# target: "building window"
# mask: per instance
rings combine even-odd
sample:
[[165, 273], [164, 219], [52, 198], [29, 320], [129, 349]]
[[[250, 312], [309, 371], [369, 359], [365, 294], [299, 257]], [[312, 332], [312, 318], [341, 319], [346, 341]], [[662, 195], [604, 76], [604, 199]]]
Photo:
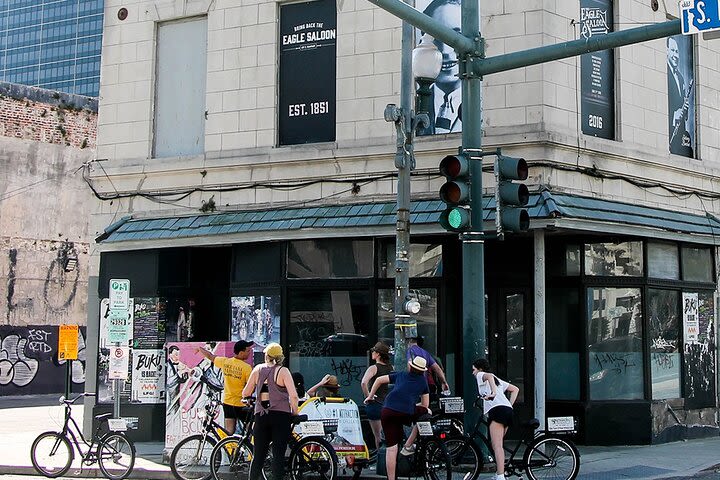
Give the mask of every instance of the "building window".
[[506, 340], [507, 376], [509, 382], [519, 387], [520, 391], [517, 400], [520, 404], [524, 402], [525, 384], [524, 380], [525, 372], [525, 355], [524, 344], [525, 332], [524, 328], [525, 310], [525, 296], [522, 294], [513, 294], [505, 296]]
[[592, 276], [643, 276], [643, 250], [641, 241], [635, 241], [631, 242], [609, 243], [585, 244], [585, 274]]
[[687, 246], [682, 247], [682, 268], [683, 280], [687, 281], [706, 282], [713, 282], [713, 263], [710, 248], [706, 248]]
[[[410, 258], [409, 273], [410, 277], [442, 277], [442, 244], [421, 244], [413, 243], [410, 247]], [[378, 276], [381, 278], [395, 278], [396, 270], [395, 271], [396, 248], [394, 242], [387, 242], [382, 244], [379, 259], [380, 262]]]
[[648, 242], [647, 246], [648, 252], [648, 276], [652, 278], [667, 279], [676, 280], [680, 278], [679, 257], [678, 244], [670, 243]]
[[652, 399], [681, 398], [680, 378], [681, 372], [681, 361], [679, 343], [680, 324], [678, 312], [679, 298], [679, 292], [675, 291], [655, 289], [648, 289], [647, 312], [649, 319], [650, 361], [651, 365]]
[[548, 288], [546, 304], [548, 321], [546, 326], [547, 330], [546, 339], [547, 347], [547, 395], [549, 399], [558, 400], [580, 400], [580, 363], [582, 344], [582, 323], [578, 320], [581, 316], [579, 288]]
[[373, 277], [373, 240], [321, 239], [319, 240], [307, 240], [290, 242], [288, 246], [287, 267], [287, 278], [346, 278]]
[[205, 106], [207, 62], [207, 19], [205, 17], [159, 24], [157, 34], [157, 54], [155, 96], [154, 141], [154, 157], [162, 157], [196, 155], [204, 152]]
[[[438, 294], [436, 288], [423, 288], [419, 289], [410, 289], [409, 296], [419, 301], [420, 305], [420, 313], [415, 316], [419, 336], [423, 337], [423, 348], [432, 353], [437, 353], [438, 342], [437, 323]], [[378, 340], [394, 347], [394, 289], [379, 289], [378, 294]]]
[[639, 288], [589, 288], [588, 293], [588, 340], [589, 392], [591, 400], [644, 399], [641, 292]]

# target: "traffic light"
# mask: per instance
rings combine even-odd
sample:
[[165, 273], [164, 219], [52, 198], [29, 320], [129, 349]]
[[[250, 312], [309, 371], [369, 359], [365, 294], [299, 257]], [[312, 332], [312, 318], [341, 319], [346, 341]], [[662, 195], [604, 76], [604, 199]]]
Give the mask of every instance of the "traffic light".
[[447, 208], [442, 212], [439, 220], [442, 227], [449, 231], [456, 232], [463, 232], [470, 229], [471, 212], [469, 204], [470, 200], [470, 184], [469, 159], [463, 154], [445, 156], [439, 166], [440, 173], [446, 177], [447, 181], [442, 186], [439, 193], [441, 200], [447, 204]]
[[516, 180], [526, 180], [528, 176], [528, 164], [523, 158], [510, 157], [499, 154], [496, 161], [495, 172], [497, 184], [496, 189], [496, 225], [500, 236], [503, 231], [524, 232], [529, 229], [529, 216], [527, 210], [523, 208], [529, 202], [529, 192], [526, 185], [512, 182]]

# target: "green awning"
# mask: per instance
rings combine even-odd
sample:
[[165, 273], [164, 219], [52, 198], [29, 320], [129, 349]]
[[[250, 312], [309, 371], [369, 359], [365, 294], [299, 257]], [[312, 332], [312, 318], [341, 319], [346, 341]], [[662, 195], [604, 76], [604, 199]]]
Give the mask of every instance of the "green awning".
[[[104, 244], [115, 242], [163, 240], [237, 234], [253, 232], [272, 232], [306, 230], [322, 230], [328, 234], [334, 229], [373, 227], [391, 227], [395, 225], [395, 202], [329, 206], [226, 212], [210, 214], [157, 218], [138, 218], [126, 217], [110, 226], [95, 240]], [[527, 209], [532, 221], [547, 219], [546, 226], [555, 223], [563, 225], [562, 220], [584, 221], [588, 225], [602, 224], [620, 226], [632, 226], [666, 232], [677, 232], [682, 234], [714, 237], [716, 233], [720, 233], [720, 220], [711, 214], [699, 215], [620, 202], [578, 196], [542, 190], [531, 195]], [[421, 200], [412, 202], [410, 219], [413, 226], [425, 225], [432, 226], [437, 225], [438, 232], [443, 232], [438, 224], [438, 216], [445, 206], [441, 200]], [[495, 201], [493, 196], [484, 196], [482, 201], [485, 222], [494, 222], [495, 212]], [[568, 227], [573, 228], [570, 221]]]

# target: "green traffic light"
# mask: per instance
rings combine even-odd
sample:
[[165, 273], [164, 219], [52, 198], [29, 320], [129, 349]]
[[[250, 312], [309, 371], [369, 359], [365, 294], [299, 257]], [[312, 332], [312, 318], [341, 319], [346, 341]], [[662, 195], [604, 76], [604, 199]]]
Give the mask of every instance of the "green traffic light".
[[461, 227], [463, 224], [463, 216], [460, 209], [455, 208], [450, 211], [448, 215], [448, 222], [451, 227], [456, 229]]

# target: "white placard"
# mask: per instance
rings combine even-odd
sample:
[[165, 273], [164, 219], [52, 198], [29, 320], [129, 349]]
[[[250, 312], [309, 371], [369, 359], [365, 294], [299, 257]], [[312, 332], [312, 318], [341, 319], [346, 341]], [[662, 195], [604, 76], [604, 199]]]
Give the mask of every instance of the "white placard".
[[126, 279], [111, 279], [109, 283], [109, 297], [110, 309], [125, 310], [129, 310], [129, 303], [130, 281]]
[[119, 310], [115, 309], [110, 309], [108, 314], [107, 325], [108, 330], [107, 335], [107, 339], [109, 343], [118, 343], [126, 345], [132, 337], [132, 323], [128, 309]]
[[464, 413], [464, 400], [460, 397], [449, 397], [447, 398], [441, 398], [440, 403], [445, 413]]
[[575, 425], [574, 417], [570, 416], [565, 416], [561, 417], [547, 417], [547, 431], [551, 432], [566, 431], [574, 431]]
[[698, 293], [689, 293], [683, 292], [682, 296], [684, 335], [684, 343], [693, 343], [698, 341], [699, 329]]
[[324, 425], [322, 421], [308, 421], [300, 423], [301, 431], [303, 436], [323, 436], [325, 432], [324, 431]]
[[129, 347], [110, 347], [109, 368], [109, 379], [127, 380], [129, 363]]
[[433, 436], [434, 434], [431, 423], [428, 421], [421, 421], [416, 423], [416, 424], [418, 428], [418, 432], [420, 436]]
[[165, 357], [163, 349], [133, 349], [133, 356], [131, 401], [142, 403], [165, 403]]
[[108, 419], [108, 426], [111, 431], [126, 431], [127, 429], [127, 424], [125, 419], [121, 418], [117, 419]]

